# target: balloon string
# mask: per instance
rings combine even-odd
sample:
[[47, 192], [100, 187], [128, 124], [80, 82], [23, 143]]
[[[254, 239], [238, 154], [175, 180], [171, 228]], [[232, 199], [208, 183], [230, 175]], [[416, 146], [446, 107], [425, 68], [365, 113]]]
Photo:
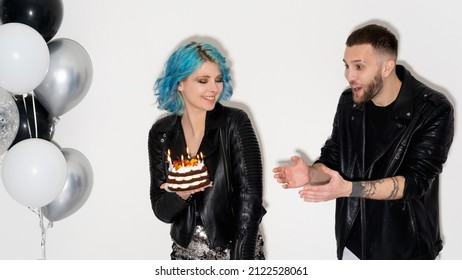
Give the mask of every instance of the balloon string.
[[32, 132], [31, 134], [30, 124], [27, 111], [26, 94], [24, 94], [23, 97], [23, 101], [25, 112], [25, 113], [27, 124], [28, 129], [30, 138], [32, 138]]
[[53, 227], [53, 222], [51, 221], [48, 222], [48, 226], [46, 228], [44, 222], [44, 217], [43, 212], [40, 207], [36, 210], [32, 208], [28, 207], [30, 210], [39, 216], [41, 233], [41, 244], [42, 260], [46, 260], [46, 237], [47, 231], [48, 229]]
[[44, 222], [44, 217], [43, 212], [40, 207], [37, 211], [40, 219], [41, 237], [41, 244], [42, 256], [42, 260], [46, 260], [46, 238], [47, 230], [53, 226], [53, 224], [50, 220], [47, 227], [45, 227]]
[[33, 93], [31, 94], [32, 98], [33, 112], [35, 128], [35, 138], [38, 138], [38, 134], [37, 121], [36, 113], [35, 100], [35, 95]]
[[41, 236], [41, 242], [42, 256], [42, 260], [46, 260], [46, 230], [44, 226], [43, 213], [41, 209], [38, 210], [40, 220]]

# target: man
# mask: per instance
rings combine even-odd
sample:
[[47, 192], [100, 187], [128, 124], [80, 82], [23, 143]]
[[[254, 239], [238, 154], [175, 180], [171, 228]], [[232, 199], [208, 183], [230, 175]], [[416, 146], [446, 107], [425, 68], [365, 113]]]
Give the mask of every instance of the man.
[[386, 27], [370, 24], [355, 31], [347, 38], [344, 56], [345, 76], [351, 86], [342, 93], [338, 104], [331, 135], [322, 148], [320, 157], [311, 167], [297, 156], [292, 157], [293, 165], [273, 168], [274, 178], [286, 188], [301, 188], [299, 194], [306, 202], [318, 202], [336, 199], [335, 231], [337, 243], [337, 258], [342, 259], [435, 259], [442, 249], [439, 222], [438, 189], [438, 177], [441, 172], [453, 140], [454, 128], [453, 107], [444, 95], [419, 82], [402, 65], [396, 65], [398, 46], [397, 38]]

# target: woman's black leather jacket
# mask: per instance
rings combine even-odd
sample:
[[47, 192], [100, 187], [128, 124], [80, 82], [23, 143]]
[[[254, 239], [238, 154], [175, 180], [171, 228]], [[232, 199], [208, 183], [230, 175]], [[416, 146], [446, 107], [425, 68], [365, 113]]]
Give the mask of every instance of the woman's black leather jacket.
[[173, 240], [183, 247], [187, 247], [192, 238], [198, 217], [205, 228], [211, 247], [231, 246], [231, 259], [253, 259], [255, 254], [255, 248], [259, 225], [266, 210], [262, 207], [262, 166], [260, 148], [250, 120], [245, 112], [239, 109], [224, 106], [217, 102], [215, 109], [207, 113], [206, 122], [206, 130], [199, 151], [203, 153], [213, 186], [193, 195], [187, 202], [174, 193], [167, 192], [159, 188], [166, 180], [166, 151], [170, 148], [172, 160], [186, 153], [186, 145], [181, 123], [181, 117], [174, 115], [167, 116], [157, 121], [150, 130], [148, 143], [151, 179], [150, 194], [152, 208], [157, 218], [164, 222], [172, 224], [170, 233]]
[[[375, 149], [366, 150], [365, 105], [358, 106], [353, 103], [351, 89], [346, 90], [341, 96], [334, 121], [332, 134], [322, 149], [319, 161], [336, 170], [346, 179], [351, 181], [374, 180], [400, 175], [406, 177], [403, 199], [382, 201], [356, 198], [339, 198], [336, 202], [336, 219], [335, 230], [337, 242], [337, 256], [341, 259], [346, 242], [356, 218], [360, 219], [361, 225], [360, 234], [351, 238], [360, 238], [362, 246], [360, 259], [434, 259], [442, 249], [442, 242], [440, 234], [438, 196], [438, 177], [447, 158], [454, 134], [454, 114], [452, 105], [444, 95], [431, 89], [417, 81], [404, 67], [397, 65], [397, 73], [402, 83], [399, 94], [392, 108], [388, 126], [382, 133], [381, 145], [368, 145]], [[365, 153], [372, 154], [375, 159], [368, 167], [365, 163]]]

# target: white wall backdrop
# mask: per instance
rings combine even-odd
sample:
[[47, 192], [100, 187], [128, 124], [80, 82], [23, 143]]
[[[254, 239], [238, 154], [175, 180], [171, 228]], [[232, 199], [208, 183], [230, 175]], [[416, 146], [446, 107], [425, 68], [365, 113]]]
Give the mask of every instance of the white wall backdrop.
[[[303, 153], [312, 161], [319, 156], [320, 148], [329, 135], [338, 97], [347, 84], [343, 76], [343, 59], [344, 42], [351, 31], [368, 21], [387, 24], [398, 35], [400, 42], [399, 61], [411, 69], [415, 76], [447, 94], [456, 109], [456, 131], [455, 140], [441, 178], [441, 207], [442, 231], [445, 244], [441, 259], [461, 259], [462, 245], [462, 224], [460, 220], [462, 190], [458, 173], [462, 164], [458, 104], [461, 92], [462, 41], [460, 3], [452, 0], [429, 1], [411, 0], [370, 1], [296, 0], [255, 1], [243, 0], [224, 1], [210, 0], [199, 1], [185, 0], [156, 1], [152, 0], [64, 0], [64, 19], [55, 38], [70, 38], [81, 44], [91, 56], [94, 69], [93, 82], [87, 95], [80, 104], [60, 118], [53, 140], [62, 147], [78, 149], [90, 160], [94, 173], [93, 192], [84, 206], [72, 216], [57, 222], [48, 230], [46, 246], [48, 259], [169, 259], [170, 247], [169, 226], [156, 219], [150, 207], [147, 144], [148, 130], [161, 113], [154, 105], [153, 84], [169, 54], [182, 42], [193, 37], [211, 40], [223, 49], [233, 68], [235, 93], [230, 104], [243, 108], [251, 115], [260, 140], [264, 162], [265, 203], [268, 212], [263, 221], [267, 258], [276, 260], [289, 259], [325, 260], [336, 259], [334, 228], [334, 202], [309, 204], [302, 202], [295, 190], [283, 190], [273, 179], [271, 170], [294, 154]], [[41, 259], [39, 218], [34, 213], [11, 198], [2, 185], [0, 189], [0, 259]]]

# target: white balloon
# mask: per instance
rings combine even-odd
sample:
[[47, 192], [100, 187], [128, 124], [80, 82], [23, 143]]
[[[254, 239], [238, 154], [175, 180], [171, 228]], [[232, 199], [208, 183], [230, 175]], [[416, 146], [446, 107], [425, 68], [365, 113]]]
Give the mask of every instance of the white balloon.
[[25, 206], [33, 208], [39, 208], [48, 204], [54, 200], [63, 190], [67, 175], [67, 166], [65, 158], [60, 149], [52, 143], [46, 140], [38, 138], [31, 138], [19, 142], [6, 152], [3, 162], [2, 169], [2, 177], [4, 185], [8, 193], [18, 202]]
[[11, 93], [20, 94], [28, 93], [37, 87], [44, 79], [47, 73], [50, 62], [50, 53], [46, 42], [40, 33], [30, 26], [20, 23], [7, 23], [0, 26], [0, 86]]

